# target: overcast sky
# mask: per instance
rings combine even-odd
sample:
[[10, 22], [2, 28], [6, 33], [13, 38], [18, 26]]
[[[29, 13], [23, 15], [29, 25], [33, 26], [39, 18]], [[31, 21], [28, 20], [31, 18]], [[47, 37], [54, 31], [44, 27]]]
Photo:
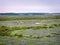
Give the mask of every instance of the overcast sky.
[[60, 14], [60, 0], [0, 0], [0, 12], [51, 12], [49, 13], [55, 12], [59, 12]]

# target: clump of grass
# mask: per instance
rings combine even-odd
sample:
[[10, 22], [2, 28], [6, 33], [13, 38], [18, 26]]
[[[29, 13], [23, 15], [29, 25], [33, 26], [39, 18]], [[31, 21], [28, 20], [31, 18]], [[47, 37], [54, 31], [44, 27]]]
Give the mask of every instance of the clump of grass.
[[16, 33], [15, 36], [22, 37], [24, 36], [21, 34], [17, 35]]
[[24, 36], [21, 34], [17, 36], [22, 37]]
[[47, 27], [51, 28], [55, 28], [54, 27], [53, 25], [51, 25]]
[[9, 27], [5, 26], [0, 26], [0, 36], [8, 36], [10, 34], [10, 30], [11, 30]]
[[55, 37], [55, 34], [51, 33], [52, 34], [45, 36], [48, 37]]
[[56, 27], [59, 25], [57, 24], [52, 24]]
[[36, 38], [39, 39], [41, 37], [37, 36]]
[[32, 26], [31, 29], [35, 30], [40, 29], [40, 26]]
[[22, 28], [15, 26], [10, 29], [14, 30], [20, 30]]
[[51, 37], [51, 35], [47, 35], [46, 37]]
[[30, 29], [32, 27], [27, 27], [25, 26], [20, 29], [22, 29], [27, 30], [25, 29]]

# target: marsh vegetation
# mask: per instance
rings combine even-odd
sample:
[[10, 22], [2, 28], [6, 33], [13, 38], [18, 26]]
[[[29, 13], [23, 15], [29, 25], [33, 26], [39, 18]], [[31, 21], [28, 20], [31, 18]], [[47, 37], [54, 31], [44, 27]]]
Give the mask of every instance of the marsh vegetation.
[[34, 15], [36, 16], [0, 16], [0, 45], [10, 45], [8, 44], [13, 45], [60, 45], [60, 38], [59, 40], [60, 34], [60, 17], [55, 15], [56, 16], [40, 16]]

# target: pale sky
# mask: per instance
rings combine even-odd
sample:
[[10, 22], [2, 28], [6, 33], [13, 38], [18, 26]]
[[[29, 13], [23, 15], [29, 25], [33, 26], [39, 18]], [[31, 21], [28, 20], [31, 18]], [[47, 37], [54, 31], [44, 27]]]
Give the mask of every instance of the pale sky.
[[3, 13], [6, 12], [18, 12], [16, 13], [23, 12], [50, 12], [51, 13], [56, 12], [60, 13], [60, 0], [0, 0], [0, 13], [3, 12]]

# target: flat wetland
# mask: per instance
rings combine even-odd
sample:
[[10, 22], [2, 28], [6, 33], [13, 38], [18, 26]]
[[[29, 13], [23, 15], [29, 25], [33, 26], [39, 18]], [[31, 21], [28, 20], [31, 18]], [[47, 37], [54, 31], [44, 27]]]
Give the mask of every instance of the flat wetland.
[[45, 15], [41, 16], [35, 15], [37, 16], [0, 16], [0, 45], [60, 45], [60, 16], [56, 15], [58, 16], [55, 15], [51, 16], [53, 15], [49, 16], [51, 15], [46, 16], [48, 15], [44, 16]]

